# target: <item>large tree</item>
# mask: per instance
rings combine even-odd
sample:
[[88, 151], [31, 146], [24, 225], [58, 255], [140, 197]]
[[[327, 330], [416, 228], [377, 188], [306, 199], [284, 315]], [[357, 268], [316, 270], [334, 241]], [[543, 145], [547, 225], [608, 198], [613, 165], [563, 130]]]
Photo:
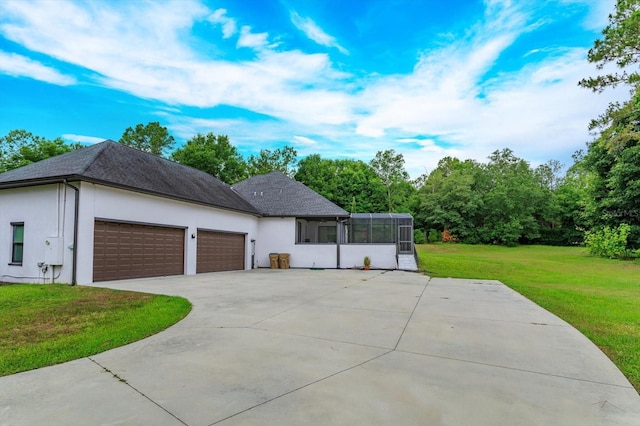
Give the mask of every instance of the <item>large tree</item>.
[[479, 217], [482, 208], [483, 198], [478, 187], [478, 177], [482, 172], [481, 166], [473, 160], [460, 161], [458, 158], [446, 157], [439, 161], [437, 168], [428, 175], [419, 191], [419, 198], [420, 202], [414, 214], [418, 226], [424, 230], [435, 229], [442, 232], [446, 229], [460, 241], [471, 243], [479, 243], [478, 227], [481, 223]]
[[295, 166], [297, 162], [297, 152], [292, 146], [284, 146], [283, 148], [272, 150], [266, 149], [262, 149], [258, 155], [251, 155], [247, 162], [249, 176], [266, 174], [275, 171], [279, 171], [292, 178], [295, 173]]
[[591, 122], [590, 129], [599, 133], [595, 141], [588, 145], [587, 153], [582, 160], [582, 166], [592, 174], [589, 190], [591, 201], [586, 207], [585, 211], [593, 227], [597, 228], [605, 226], [615, 227], [626, 224], [631, 226], [631, 234], [628, 240], [628, 248], [640, 248], [640, 74], [636, 64], [640, 63], [640, 0], [618, 0], [614, 14], [609, 15], [609, 24], [603, 31], [603, 38], [595, 41], [594, 46], [589, 53], [588, 60], [602, 70], [605, 65], [614, 62], [619, 72], [588, 78], [581, 81], [580, 85], [591, 89], [596, 92], [622, 84], [631, 88], [631, 99], [627, 102], [610, 104], [607, 110], [599, 117]]
[[640, 90], [637, 90], [632, 99], [612, 114], [613, 119], [610, 125], [600, 133], [599, 137], [588, 146], [588, 150], [582, 161], [582, 165], [592, 173], [591, 185], [589, 186], [590, 202], [587, 206], [586, 212], [593, 227], [598, 228], [606, 226], [615, 227], [626, 224], [631, 226], [631, 233], [628, 242], [628, 249], [640, 248]]
[[296, 179], [341, 207], [350, 212], [386, 212], [386, 190], [379, 178], [369, 165], [359, 160], [341, 159], [323, 159], [319, 154], [313, 154], [301, 160], [298, 165], [298, 169], [295, 175]]
[[22, 129], [12, 130], [6, 135], [0, 138], [0, 173], [6, 171], [17, 168], [51, 157], [66, 153], [81, 148], [81, 144], [67, 144], [62, 138], [57, 138], [50, 140]]
[[137, 124], [135, 128], [129, 127], [125, 130], [119, 141], [121, 143], [158, 156], [167, 156], [174, 145], [174, 137], [170, 135], [166, 127], [161, 126], [159, 122], [151, 122], [146, 125], [141, 124]]
[[370, 161], [370, 165], [379, 177], [387, 192], [387, 206], [389, 212], [397, 211], [399, 206], [412, 195], [412, 186], [409, 180], [409, 175], [404, 167], [404, 159], [402, 154], [398, 153], [394, 150], [377, 151], [374, 158]]
[[229, 184], [233, 184], [246, 178], [247, 174], [247, 165], [235, 146], [231, 145], [228, 136], [224, 135], [217, 136], [212, 133], [207, 133], [206, 135], [198, 134], [187, 141], [185, 145], [173, 152], [171, 158], [179, 163], [193, 167], [203, 171]]
[[586, 78], [580, 81], [581, 86], [600, 92], [609, 87], [614, 87], [621, 83], [633, 86], [637, 86], [640, 82], [640, 74], [637, 67], [631, 67], [640, 62], [640, 0], [617, 0], [614, 13], [609, 15], [609, 23], [602, 32], [603, 37], [595, 41], [593, 46], [588, 53], [588, 61], [595, 64], [600, 71], [609, 63], [613, 62], [620, 71], [599, 76]]
[[489, 162], [485, 167], [485, 175], [488, 183], [487, 192], [483, 200], [484, 208], [483, 219], [484, 223], [482, 239], [486, 242], [494, 242], [507, 245], [514, 245], [521, 241], [529, 242], [539, 238], [540, 222], [543, 210], [547, 203], [548, 192], [543, 189], [530, 166], [526, 161], [515, 156], [509, 148], [493, 152], [489, 158]]

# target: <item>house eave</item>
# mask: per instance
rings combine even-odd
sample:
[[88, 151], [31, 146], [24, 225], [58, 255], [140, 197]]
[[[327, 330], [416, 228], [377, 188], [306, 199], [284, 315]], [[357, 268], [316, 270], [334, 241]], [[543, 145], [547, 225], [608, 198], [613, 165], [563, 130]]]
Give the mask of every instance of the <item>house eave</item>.
[[77, 182], [83, 180], [80, 176], [73, 174], [75, 175], [64, 175], [52, 177], [41, 178], [20, 180], [7, 182], [0, 182], [0, 190], [9, 189], [13, 189], [27, 187], [40, 186], [61, 183], [65, 181], [70, 182]]
[[120, 185], [115, 183], [98, 179], [94, 179], [73, 174], [75, 175], [66, 175], [54, 177], [40, 178], [0, 183], [0, 190], [7, 189], [14, 189], [26, 187], [40, 186], [66, 182], [83, 182], [95, 184], [113, 188], [120, 189], [143, 194], [156, 196], [164, 198], [218, 209], [251, 215], [257, 217], [263, 217], [260, 213], [254, 210], [253, 211], [233, 208], [216, 204], [168, 194], [124, 185]]
[[290, 213], [282, 214], [266, 213], [262, 215], [262, 217], [293, 218], [329, 218], [333, 219], [338, 218], [349, 218], [349, 214], [316, 214], [306, 213], [300, 214]]

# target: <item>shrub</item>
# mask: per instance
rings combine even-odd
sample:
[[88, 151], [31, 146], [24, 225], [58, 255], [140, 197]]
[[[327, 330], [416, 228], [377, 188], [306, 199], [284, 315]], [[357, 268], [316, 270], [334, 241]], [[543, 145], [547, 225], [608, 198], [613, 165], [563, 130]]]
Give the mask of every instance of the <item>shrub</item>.
[[438, 230], [434, 229], [430, 229], [428, 235], [427, 239], [429, 243], [436, 243], [440, 241], [441, 241], [441, 234]]
[[415, 230], [414, 231], [414, 243], [417, 244], [424, 244], [425, 242], [426, 241], [424, 232], [421, 230], [417, 229]]
[[585, 245], [590, 253], [597, 256], [611, 258], [623, 258], [627, 256], [626, 246], [631, 227], [627, 224], [623, 223], [616, 228], [612, 228], [607, 226], [599, 230], [593, 230], [585, 232]]

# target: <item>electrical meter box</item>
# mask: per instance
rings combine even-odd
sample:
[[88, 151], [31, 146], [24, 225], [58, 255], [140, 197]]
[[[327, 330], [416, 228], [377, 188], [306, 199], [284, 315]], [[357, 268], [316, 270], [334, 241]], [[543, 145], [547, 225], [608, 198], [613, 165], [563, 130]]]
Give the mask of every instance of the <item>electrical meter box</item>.
[[62, 238], [58, 237], [50, 237], [45, 240], [45, 258], [44, 260], [46, 264], [54, 266], [59, 266], [63, 264], [63, 243]]

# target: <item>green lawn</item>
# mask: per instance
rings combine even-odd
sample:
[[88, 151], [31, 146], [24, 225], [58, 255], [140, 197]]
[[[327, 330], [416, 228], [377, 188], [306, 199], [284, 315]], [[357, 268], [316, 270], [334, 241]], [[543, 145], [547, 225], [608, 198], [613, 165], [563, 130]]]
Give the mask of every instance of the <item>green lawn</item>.
[[38, 285], [28, 284], [0, 286], [0, 376], [7, 375], [84, 357], [133, 342], [161, 331], [185, 317], [191, 309], [191, 304], [183, 298], [78, 286], [58, 285]]
[[636, 389], [640, 391], [640, 261], [621, 261], [598, 258], [588, 255], [585, 249], [576, 247], [524, 246], [512, 248], [496, 246], [451, 244], [418, 245], [421, 268], [431, 276], [498, 280], [570, 323], [601, 348], [626, 376]]

